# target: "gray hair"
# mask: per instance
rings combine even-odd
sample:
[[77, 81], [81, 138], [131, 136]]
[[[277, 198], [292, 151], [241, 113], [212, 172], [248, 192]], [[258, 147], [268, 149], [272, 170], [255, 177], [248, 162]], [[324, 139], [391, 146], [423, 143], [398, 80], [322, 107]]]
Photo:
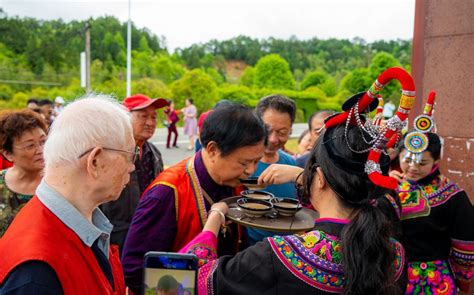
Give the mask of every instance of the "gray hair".
[[124, 148], [133, 136], [130, 113], [111, 96], [92, 94], [75, 101], [66, 106], [60, 113], [53, 123], [44, 147], [44, 157], [46, 169], [53, 164], [62, 163], [78, 164], [78, 157], [88, 150], [97, 146], [101, 147], [120, 148]]

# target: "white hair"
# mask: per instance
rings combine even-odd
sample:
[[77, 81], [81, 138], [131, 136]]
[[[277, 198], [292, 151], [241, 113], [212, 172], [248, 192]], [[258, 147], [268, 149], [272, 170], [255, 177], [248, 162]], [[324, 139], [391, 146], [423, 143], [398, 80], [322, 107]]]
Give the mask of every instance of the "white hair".
[[79, 156], [88, 150], [96, 147], [125, 148], [128, 142], [133, 139], [133, 135], [130, 114], [127, 109], [110, 96], [104, 95], [91, 94], [91, 95], [76, 100], [65, 107], [54, 120], [44, 147], [44, 157], [46, 169], [53, 164], [69, 162], [67, 163], [78, 164]]

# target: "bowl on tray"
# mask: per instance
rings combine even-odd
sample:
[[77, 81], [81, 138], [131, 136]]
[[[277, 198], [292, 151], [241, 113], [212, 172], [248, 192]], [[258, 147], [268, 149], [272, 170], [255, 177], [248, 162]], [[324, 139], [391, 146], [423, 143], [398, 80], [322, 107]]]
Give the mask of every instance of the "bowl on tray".
[[298, 200], [290, 198], [274, 198], [270, 200], [273, 205], [273, 207], [278, 213], [279, 214], [283, 216], [292, 216], [296, 214], [302, 207], [302, 206]]
[[258, 183], [258, 177], [250, 177], [246, 179], [239, 179], [239, 180], [241, 183], [242, 184], [251, 190], [258, 190], [263, 189], [266, 187], [264, 186], [259, 186]]
[[271, 202], [263, 200], [246, 198], [241, 198], [237, 200], [237, 205], [247, 216], [252, 217], [260, 217], [267, 213], [268, 213], [272, 210], [273, 206]]
[[245, 190], [240, 193], [241, 196], [245, 198], [263, 200], [268, 201], [275, 197], [274, 196], [273, 194], [265, 191], [253, 190]]

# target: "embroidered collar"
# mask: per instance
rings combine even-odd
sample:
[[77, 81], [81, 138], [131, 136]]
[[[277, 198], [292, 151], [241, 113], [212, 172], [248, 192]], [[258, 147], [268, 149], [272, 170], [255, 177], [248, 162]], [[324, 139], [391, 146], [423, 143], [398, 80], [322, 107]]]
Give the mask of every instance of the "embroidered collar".
[[[302, 235], [276, 236], [267, 239], [273, 251], [285, 268], [300, 280], [311, 286], [324, 291], [334, 293], [341, 293], [345, 282], [342, 264], [342, 255], [341, 244], [338, 236], [329, 233], [322, 230], [314, 230]], [[396, 251], [396, 258], [394, 262], [395, 274], [395, 279], [398, 280], [404, 268], [404, 258], [405, 256], [403, 248], [399, 242], [392, 239], [392, 243]], [[335, 231], [342, 230], [346, 223], [338, 223], [333, 220], [325, 220], [316, 223], [316, 227], [324, 226]]]
[[401, 183], [397, 190], [402, 206], [402, 220], [426, 216], [430, 215], [431, 208], [444, 204], [453, 196], [462, 190], [455, 182], [451, 181], [439, 172], [437, 169], [435, 172], [417, 182], [408, 181]]
[[203, 189], [208, 194], [213, 201], [217, 202], [223, 198], [232, 196], [233, 192], [233, 188], [226, 186], [222, 186], [214, 182], [207, 170], [202, 159], [202, 152], [198, 152], [189, 159], [186, 165], [186, 172], [190, 178], [193, 192], [198, 208], [201, 226], [203, 227], [207, 219], [207, 211], [211, 205], [205, 199]]
[[340, 236], [340, 234], [345, 225], [346, 225], [351, 221], [346, 219], [326, 218], [319, 218], [315, 220], [315, 224], [314, 229], [315, 230], [323, 231], [331, 235], [336, 236]]

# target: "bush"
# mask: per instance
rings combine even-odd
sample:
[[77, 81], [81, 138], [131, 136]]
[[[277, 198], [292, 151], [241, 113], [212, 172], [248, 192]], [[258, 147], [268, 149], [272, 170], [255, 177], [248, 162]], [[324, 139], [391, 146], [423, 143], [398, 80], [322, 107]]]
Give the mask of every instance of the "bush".
[[[400, 67], [401, 65], [399, 61], [392, 55], [385, 52], [381, 52], [376, 54], [373, 58], [371, 63], [369, 67], [369, 72], [373, 82], [382, 72], [391, 67]], [[385, 101], [391, 100], [396, 104], [398, 104], [400, 96], [399, 93], [400, 88], [400, 84], [397, 80], [393, 80], [387, 84], [381, 92], [381, 94]]]
[[172, 83], [170, 87], [176, 104], [176, 108], [184, 107], [184, 100], [187, 98], [192, 98], [196, 106], [200, 112], [205, 111], [212, 108], [218, 99], [217, 85], [211, 77], [203, 71], [199, 69], [195, 69], [185, 73], [182, 78]]
[[251, 66], [247, 66], [243, 72], [240, 77], [240, 84], [245, 85], [243, 86], [251, 87], [254, 85], [255, 73], [255, 69]]
[[302, 109], [298, 109], [296, 110], [295, 123], [302, 123], [306, 122], [304, 112]]
[[225, 80], [224, 78], [216, 69], [212, 68], [208, 68], [207, 67], [206, 72], [214, 81], [217, 85], [219, 85], [225, 82]]
[[157, 79], [143, 78], [132, 82], [132, 86], [133, 94], [141, 93], [149, 97], [154, 98], [160, 97], [168, 99], [172, 97], [172, 93], [166, 85], [161, 81]]
[[284, 89], [295, 89], [295, 82], [289, 67], [288, 63], [281, 57], [277, 54], [272, 54], [264, 57], [260, 59], [257, 63], [255, 67], [255, 73], [254, 82], [255, 86], [261, 88]]
[[218, 90], [219, 95], [219, 99], [226, 99], [231, 101], [237, 103], [249, 106], [253, 106], [253, 102], [255, 101], [256, 97], [250, 88], [243, 86], [224, 84]]
[[316, 70], [307, 74], [304, 78], [300, 86], [301, 90], [304, 90], [312, 86], [318, 87], [318, 86], [322, 84], [329, 78], [328, 74], [320, 70]]
[[364, 68], [359, 68], [349, 73], [343, 78], [341, 82], [342, 88], [347, 90], [353, 94], [363, 91], [367, 91], [370, 87], [374, 81], [371, 76], [368, 69]]

